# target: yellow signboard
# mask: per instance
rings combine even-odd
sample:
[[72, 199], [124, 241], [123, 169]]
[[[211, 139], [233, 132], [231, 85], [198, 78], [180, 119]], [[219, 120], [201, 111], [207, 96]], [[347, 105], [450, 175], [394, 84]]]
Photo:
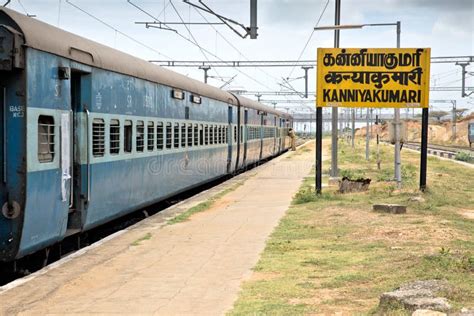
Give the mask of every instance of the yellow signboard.
[[317, 107], [353, 107], [376, 108], [427, 108], [429, 104], [430, 48], [390, 49], [361, 49], [319, 48], [317, 59]]

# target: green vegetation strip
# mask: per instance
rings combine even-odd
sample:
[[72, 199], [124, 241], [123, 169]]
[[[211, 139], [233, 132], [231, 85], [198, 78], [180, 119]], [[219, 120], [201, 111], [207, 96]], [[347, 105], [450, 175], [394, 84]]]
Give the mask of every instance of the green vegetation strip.
[[230, 187], [231, 188], [226, 189], [207, 200], [198, 204], [197, 205], [178, 215], [167, 222], [168, 225], [172, 225], [174, 224], [181, 223], [188, 220], [193, 215], [205, 211], [209, 209], [213, 206], [215, 202], [224, 196], [233, 191], [234, 191], [244, 183], [244, 181], [237, 183]]
[[152, 235], [151, 233], [147, 233], [147, 234], [140, 238], [134, 241], [131, 245], [132, 246], [138, 246], [140, 245], [142, 241], [149, 240], [151, 239]]
[[[428, 158], [428, 191], [422, 195], [418, 190], [418, 177], [419, 153], [404, 151], [402, 159], [404, 188], [399, 191], [391, 180], [393, 171], [393, 147], [381, 146], [382, 169], [377, 171], [375, 154], [366, 162], [363, 141], [358, 141], [357, 147], [353, 149], [345, 143], [340, 144], [340, 164], [343, 174], [351, 178], [368, 177], [373, 180], [368, 192], [342, 195], [336, 192], [336, 187], [325, 188], [322, 196], [316, 197], [314, 193], [314, 176], [307, 177], [295, 198], [292, 206], [271, 236], [250, 280], [244, 283], [242, 291], [230, 315], [268, 315], [332, 314], [341, 312], [345, 314], [410, 314], [402, 310], [378, 310], [379, 295], [410, 281], [430, 279], [446, 279], [453, 288], [440, 294], [447, 298], [457, 310], [463, 307], [474, 308], [474, 221], [464, 216], [474, 213], [474, 170], [457, 164], [432, 157]], [[379, 214], [371, 210], [374, 203], [394, 203], [408, 205], [408, 215]]]

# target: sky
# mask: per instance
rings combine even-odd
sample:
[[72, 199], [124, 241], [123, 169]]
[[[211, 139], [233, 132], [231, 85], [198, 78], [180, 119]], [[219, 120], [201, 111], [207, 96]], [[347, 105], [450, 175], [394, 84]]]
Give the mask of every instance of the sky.
[[[301, 60], [315, 60], [317, 47], [332, 47], [334, 43], [334, 32], [328, 31], [311, 32], [319, 19], [319, 26], [334, 25], [334, 0], [258, 0], [258, 39], [242, 39], [224, 25], [194, 25], [187, 28], [181, 25], [172, 25], [179, 33], [167, 30], [149, 29], [134, 22], [149, 22], [154, 19], [136, 8], [134, 4], [162, 22], [219, 22], [216, 18], [204, 12], [200, 12], [180, 0], [12, 0], [8, 6], [22, 13], [33, 15], [40, 20], [146, 60], [297, 60], [301, 54]], [[474, 56], [474, 0], [341, 0], [341, 24], [386, 23], [401, 21], [402, 26], [401, 47], [431, 47], [433, 56]], [[252, 91], [282, 91], [283, 78], [290, 78], [291, 85], [300, 92], [304, 90], [303, 70], [299, 67], [286, 68], [214, 68], [210, 70], [209, 84], [219, 87], [223, 86], [230, 78], [235, 77], [225, 88]], [[396, 27], [373, 27], [361, 29], [340, 31], [340, 47], [396, 47]], [[248, 27], [250, 19], [250, 0], [202, 0], [214, 11]], [[433, 64], [431, 71], [431, 86], [461, 86], [461, 67], [451, 64]], [[461, 92], [431, 92], [430, 99], [435, 100], [456, 100], [458, 108], [469, 108], [474, 111], [474, 95], [468, 98], [461, 98]], [[284, 104], [287, 99], [302, 100], [297, 97], [266, 97], [266, 99], [280, 99], [277, 107], [299, 112], [309, 110], [315, 104], [308, 103]], [[203, 71], [192, 68], [172, 68], [172, 70], [203, 81]], [[435, 110], [447, 110], [451, 107], [450, 103], [433, 103]], [[310, 91], [314, 91], [316, 70], [312, 70], [309, 77]], [[468, 76], [467, 85], [474, 86], [474, 76]], [[466, 69], [474, 73], [474, 63]]]

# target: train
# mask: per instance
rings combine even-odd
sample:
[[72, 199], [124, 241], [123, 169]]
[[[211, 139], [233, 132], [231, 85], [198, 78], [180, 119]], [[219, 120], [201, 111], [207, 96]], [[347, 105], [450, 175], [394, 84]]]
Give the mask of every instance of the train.
[[46, 250], [70, 236], [78, 235], [118, 218], [227, 175], [231, 175], [251, 165], [276, 156], [288, 150], [291, 141], [287, 133], [293, 124], [292, 116], [257, 102], [208, 85], [90, 40], [81, 37], [6, 8], [0, 9], [0, 119], [2, 123], [0, 131], [0, 262], [13, 262], [28, 255]]

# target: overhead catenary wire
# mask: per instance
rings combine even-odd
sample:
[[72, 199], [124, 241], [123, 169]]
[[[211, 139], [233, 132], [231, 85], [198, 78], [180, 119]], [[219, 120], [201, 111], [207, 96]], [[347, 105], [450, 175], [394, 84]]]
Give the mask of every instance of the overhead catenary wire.
[[[239, 69], [236, 68], [236, 72], [237, 71], [252, 81], [268, 89], [272, 89], [269, 86], [264, 83], [261, 82], [249, 75]], [[127, 0], [128, 3], [136, 8], [145, 14], [157, 21], [159, 21], [159, 19], [151, 14], [151, 13], [134, 3], [130, 0]], [[211, 52], [205, 48], [201, 47], [206, 53], [221, 61], [225, 61], [223, 59], [216, 55]], [[196, 46], [200, 46], [199, 45], [195, 43], [177, 31], [176, 34], [185, 40], [192, 44]]]
[[[189, 26], [185, 24], [184, 20], [177, 9], [176, 8], [172, 1], [173, 0], [169, 0], [169, 2], [176, 13], [178, 17], [181, 21], [187, 30], [190, 36], [194, 42], [195, 44], [199, 49], [207, 61], [209, 61], [209, 59], [202, 47], [198, 42], [191, 31]], [[223, 78], [222, 77], [217, 70], [213, 68], [213, 70], [217, 75], [219, 78]]]
[[[233, 49], [241, 56], [248, 61], [251, 60], [240, 50], [220, 32], [219, 31], [216, 27], [211, 24], [209, 24], [215, 31], [218, 36], [220, 37]], [[263, 73], [274, 80], [279, 86], [280, 84], [279, 79], [264, 70], [260, 67], [254, 67], [254, 69], [256, 69]], [[211, 23], [210, 22], [198, 9], [194, 8], [194, 9], [207, 23]], [[216, 40], [216, 52], [217, 50], [217, 38]]]
[[25, 14], [26, 15], [28, 16], [29, 15], [28, 12], [25, 7], [21, 1], [22, 0], [17, 0], [18, 2]]
[[[330, 0], [327, 0], [327, 1], [316, 23], [310, 35], [298, 57], [297, 61], [299, 62], [300, 61], [310, 42], [312, 38], [315, 31], [314, 28], [318, 26], [319, 26], [319, 24], [326, 11], [329, 4]], [[293, 73], [295, 68], [296, 68], [296, 64], [290, 71], [288, 78], [290, 78]]]
[[90, 13], [71, 2], [71, 0], [66, 0], [66, 4], [67, 3], [90, 17], [104, 25], [113, 30], [117, 33], [142, 46], [154, 52], [163, 57], [168, 58], [171, 60], [175, 60], [174, 59], [162, 53], [156, 49], [146, 44], [127, 34], [123, 32], [99, 18]]
[[[463, 79], [461, 78], [459, 79], [448, 82], [444, 83], [446, 82], [443, 82], [443, 85], [447, 85], [448, 86], [455, 83], [461, 82]], [[466, 81], [470, 79], [474, 78], [474, 77], [466, 77], [465, 79]]]
[[69, 0], [66, 0], [66, 2], [82, 12], [101, 23], [106, 26], [112, 29], [115, 33], [115, 37], [119, 34], [150, 50], [160, 55], [170, 59], [174, 61], [174, 59], [160, 52], [154, 48], [146, 44], [123, 32], [99, 18], [93, 15], [85, 10], [74, 4]]

